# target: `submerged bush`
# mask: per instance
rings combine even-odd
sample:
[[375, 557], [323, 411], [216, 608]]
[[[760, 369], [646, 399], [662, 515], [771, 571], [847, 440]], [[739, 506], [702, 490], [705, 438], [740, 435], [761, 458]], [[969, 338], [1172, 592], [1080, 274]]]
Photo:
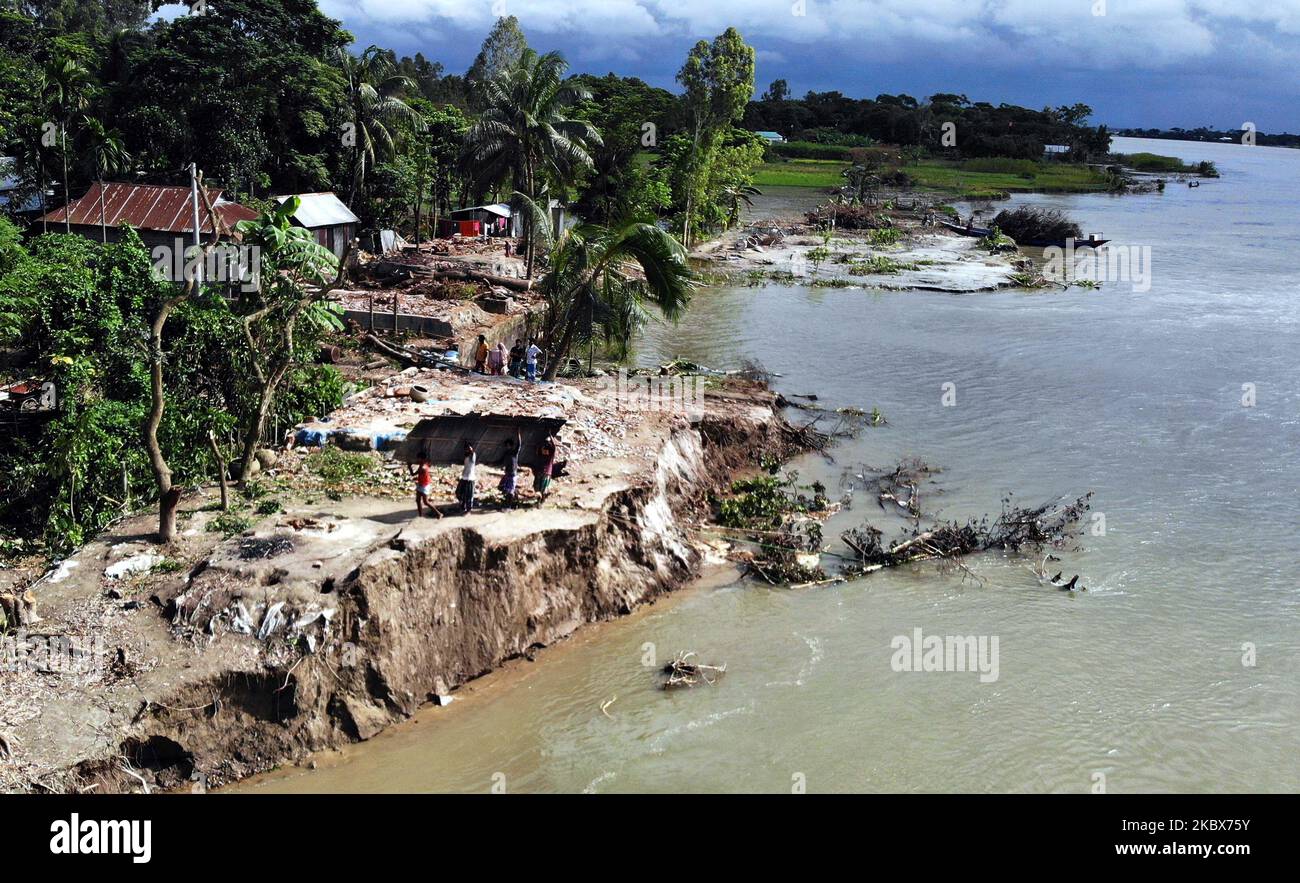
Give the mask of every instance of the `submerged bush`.
[[999, 212], [993, 223], [1000, 231], [1017, 242], [1039, 239], [1060, 240], [1082, 236], [1080, 226], [1059, 210], [1034, 206], [1021, 206], [1016, 208]]

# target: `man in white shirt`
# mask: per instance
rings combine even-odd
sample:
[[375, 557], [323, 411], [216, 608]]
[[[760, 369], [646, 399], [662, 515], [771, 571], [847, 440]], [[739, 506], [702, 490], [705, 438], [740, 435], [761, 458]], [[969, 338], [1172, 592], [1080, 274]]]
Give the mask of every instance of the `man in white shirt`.
[[527, 378], [531, 383], [536, 381], [537, 362], [538, 357], [543, 351], [534, 340], [530, 342], [526, 351], [526, 368]]
[[473, 444], [467, 442], [465, 448], [464, 465], [461, 477], [456, 487], [456, 499], [461, 503], [462, 514], [468, 514], [472, 509], [474, 500], [476, 473], [476, 453]]

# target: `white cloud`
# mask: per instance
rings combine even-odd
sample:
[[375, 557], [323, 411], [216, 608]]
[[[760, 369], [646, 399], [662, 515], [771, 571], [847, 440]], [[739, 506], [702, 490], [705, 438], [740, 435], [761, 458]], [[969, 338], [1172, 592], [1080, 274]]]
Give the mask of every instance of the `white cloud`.
[[398, 27], [423, 24], [484, 35], [497, 14], [517, 15], [526, 32], [543, 35], [574, 34], [591, 39], [577, 48], [585, 56], [645, 57], [645, 42], [664, 37], [705, 38], [735, 25], [752, 42], [777, 40], [818, 50], [825, 46], [844, 53], [846, 65], [858, 57], [874, 62], [913, 60], [986, 65], [1057, 64], [1076, 69], [1127, 67], [1152, 69], [1199, 60], [1249, 41], [1294, 53], [1300, 29], [1300, 0], [941, 0], [789, 0], [436, 0], [322, 0], [322, 9], [351, 26]]

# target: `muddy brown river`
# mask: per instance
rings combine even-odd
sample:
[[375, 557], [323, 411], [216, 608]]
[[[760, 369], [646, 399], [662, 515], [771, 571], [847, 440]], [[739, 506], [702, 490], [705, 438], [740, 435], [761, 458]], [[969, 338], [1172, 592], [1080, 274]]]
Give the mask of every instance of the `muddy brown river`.
[[[650, 327], [637, 357], [649, 365], [678, 355], [724, 369], [753, 358], [780, 375], [775, 384], [786, 393], [817, 393], [825, 406], [880, 407], [890, 424], [797, 464], [802, 481], [819, 479], [837, 492], [855, 472], [915, 455], [944, 470], [926, 501], [946, 519], [997, 512], [1006, 492], [1027, 503], [1092, 491], [1094, 513], [1082, 549], [1056, 565], [1089, 589], [1072, 595], [1042, 584], [1024, 560], [991, 554], [969, 562], [983, 583], [925, 566], [797, 591], [738, 581], [724, 572], [620, 621], [587, 628], [574, 639], [465, 687], [449, 708], [430, 708], [367, 743], [317, 758], [318, 770], [285, 770], [231, 789], [252, 792], [509, 792], [1062, 791], [1294, 791], [1300, 789], [1300, 437], [1300, 294], [1294, 280], [1294, 243], [1300, 240], [1300, 150], [1119, 139], [1115, 149], [1215, 160], [1224, 176], [1194, 189], [1174, 182], [1160, 195], [1033, 196], [1016, 201], [1059, 206], [1119, 247], [1150, 250], [1150, 289], [1127, 281], [1049, 292], [1008, 291], [962, 296], [775, 285], [701, 291], [683, 327]], [[898, 671], [895, 647], [920, 629], [923, 635], [997, 638], [996, 678], [970, 671]], [[714, 687], [668, 693], [657, 690], [653, 668], [682, 649], [728, 668]], [[827, 525], [826, 536], [880, 515], [874, 501], [859, 499]]]

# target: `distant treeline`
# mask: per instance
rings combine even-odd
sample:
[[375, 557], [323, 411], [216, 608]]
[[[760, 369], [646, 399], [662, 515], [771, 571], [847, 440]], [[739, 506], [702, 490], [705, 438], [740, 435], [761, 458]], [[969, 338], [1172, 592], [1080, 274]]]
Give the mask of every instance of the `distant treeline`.
[[[1099, 158], [1109, 150], [1110, 131], [1106, 127], [1085, 125], [1093, 110], [1085, 104], [1035, 110], [1003, 103], [973, 102], [963, 94], [937, 93], [922, 101], [906, 94], [894, 95], [882, 94], [873, 99], [854, 99], [837, 92], [807, 92], [803, 98], [791, 98], [784, 80], [775, 80], [760, 99], [749, 104], [742, 122], [747, 129], [776, 131], [790, 141], [843, 144], [850, 138], [935, 150], [950, 149], [966, 157], [1000, 156], [1029, 159], [1041, 158], [1046, 144], [1068, 146], [1075, 159]], [[945, 142], [945, 130], [952, 136]]]
[[[1232, 142], [1241, 143], [1246, 131], [1242, 129], [1217, 130], [1204, 127], [1185, 129], [1176, 127], [1171, 129], [1154, 129], [1132, 128], [1115, 130], [1115, 134], [1124, 137], [1211, 142]], [[1261, 146], [1300, 147], [1300, 134], [1283, 133], [1271, 134], [1255, 131], [1254, 136], [1255, 144]]]

